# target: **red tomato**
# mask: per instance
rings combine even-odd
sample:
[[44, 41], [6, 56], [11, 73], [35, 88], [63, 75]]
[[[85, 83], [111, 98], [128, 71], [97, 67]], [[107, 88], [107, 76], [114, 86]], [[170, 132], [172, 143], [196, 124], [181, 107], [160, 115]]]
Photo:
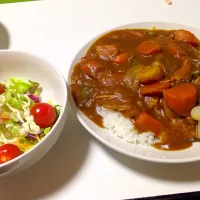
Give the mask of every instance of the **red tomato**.
[[49, 104], [45, 103], [37, 103], [31, 108], [30, 112], [32, 116], [33, 115], [35, 123], [42, 128], [45, 128], [51, 126], [55, 123], [56, 119], [56, 112], [54, 108], [54, 107]]
[[0, 94], [3, 94], [5, 91], [5, 89], [3, 85], [1, 83], [0, 86]]
[[22, 153], [18, 147], [12, 144], [6, 144], [1, 146], [0, 147], [0, 164], [1, 164], [13, 159], [18, 156]]

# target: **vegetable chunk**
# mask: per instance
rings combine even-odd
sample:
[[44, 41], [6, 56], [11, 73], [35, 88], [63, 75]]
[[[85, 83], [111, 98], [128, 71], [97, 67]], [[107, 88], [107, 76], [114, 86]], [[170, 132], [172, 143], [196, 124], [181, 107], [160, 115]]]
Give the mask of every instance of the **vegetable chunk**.
[[179, 40], [184, 42], [189, 43], [194, 46], [197, 46], [199, 44], [199, 40], [196, 38], [194, 34], [189, 31], [181, 29], [179, 30], [178, 30], [174, 32], [175, 38], [177, 40]]
[[164, 125], [159, 121], [155, 119], [147, 113], [145, 112], [141, 113], [140, 115], [135, 121], [136, 126], [142, 131], [151, 131], [158, 135], [163, 131], [164, 127]]
[[140, 44], [137, 49], [139, 53], [143, 54], [141, 55], [147, 55], [145, 56], [150, 55], [152, 55], [150, 54], [156, 53], [161, 51], [161, 47], [157, 42], [149, 40], [150, 41], [145, 41]]
[[192, 84], [188, 83], [181, 83], [183, 84], [179, 84], [169, 89], [163, 91], [164, 98], [167, 104], [171, 110], [180, 115], [187, 116], [189, 115], [191, 110], [196, 104], [196, 89]]
[[145, 96], [146, 95], [157, 95], [162, 93], [164, 89], [168, 89], [170, 87], [171, 83], [169, 80], [165, 80], [167, 81], [163, 81], [157, 82], [153, 84], [148, 85], [141, 87], [140, 91], [141, 95]]

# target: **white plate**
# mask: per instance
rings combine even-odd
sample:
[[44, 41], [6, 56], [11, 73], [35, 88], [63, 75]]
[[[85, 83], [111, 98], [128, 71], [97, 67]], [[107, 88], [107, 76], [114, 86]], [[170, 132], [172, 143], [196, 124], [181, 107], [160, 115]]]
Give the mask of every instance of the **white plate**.
[[[178, 163], [191, 162], [200, 160], [200, 142], [195, 142], [191, 148], [179, 151], [164, 151], [158, 150], [152, 147], [148, 147], [141, 145], [136, 145], [124, 142], [123, 140], [112, 134], [110, 134], [104, 129], [99, 127], [85, 116], [76, 106], [71, 94], [70, 81], [70, 77], [73, 70], [72, 70], [75, 64], [80, 61], [81, 57], [84, 56], [87, 50], [95, 40], [107, 32], [97, 36], [90, 41], [82, 47], [75, 57], [71, 64], [68, 78], [69, 94], [69, 100], [71, 104], [72, 108], [75, 112], [78, 119], [83, 126], [97, 139], [107, 146], [116, 151], [128, 156], [144, 160], [157, 162], [164, 163]], [[158, 29], [164, 29], [168, 30], [175, 29], [184, 29], [189, 30], [195, 34], [196, 36], [200, 38], [200, 31], [194, 28], [187, 26], [178, 24], [163, 22], [144, 22], [140, 23], [135, 23], [121, 26], [107, 31], [108, 32], [118, 29], [131, 28], [140, 28], [151, 29], [154, 25]]]

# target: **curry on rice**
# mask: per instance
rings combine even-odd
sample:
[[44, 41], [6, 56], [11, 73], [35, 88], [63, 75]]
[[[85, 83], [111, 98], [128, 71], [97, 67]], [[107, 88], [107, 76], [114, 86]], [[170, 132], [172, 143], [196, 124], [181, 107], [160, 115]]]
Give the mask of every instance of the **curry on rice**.
[[199, 139], [198, 122], [195, 117], [191, 116], [191, 110], [195, 107], [194, 116], [200, 112], [197, 107], [200, 102], [200, 52], [199, 41], [194, 34], [186, 30], [157, 30], [135, 29], [125, 29], [123, 30], [116, 30], [108, 33], [99, 38], [89, 49], [86, 54], [74, 68], [71, 78], [72, 95], [78, 108], [95, 123], [102, 127], [102, 117], [96, 113], [96, 106], [102, 106], [107, 109], [120, 112], [126, 117], [132, 120], [140, 134], [145, 131], [152, 131], [161, 141], [153, 146], [159, 149], [174, 150], [184, 149], [190, 147], [195, 139]]

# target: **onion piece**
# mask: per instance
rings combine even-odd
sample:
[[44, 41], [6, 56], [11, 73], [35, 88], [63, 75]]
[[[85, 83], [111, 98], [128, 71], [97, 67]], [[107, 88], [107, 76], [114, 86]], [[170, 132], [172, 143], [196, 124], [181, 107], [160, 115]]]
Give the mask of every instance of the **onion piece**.
[[26, 132], [25, 131], [26, 136], [31, 139], [36, 140], [37, 140], [37, 137], [34, 135], [30, 134]]
[[32, 94], [29, 94], [28, 97], [36, 103], [40, 102], [40, 99], [36, 96]]
[[105, 103], [106, 104], [102, 104], [102, 106], [108, 109], [115, 110], [120, 111], [118, 112], [130, 110], [132, 107], [132, 105], [128, 103], [128, 104], [125, 103], [120, 105], [116, 105], [112, 104], [114, 105], [109, 105]]
[[44, 129], [40, 128], [40, 132], [31, 131], [30, 129], [29, 135], [30, 134], [35, 135], [39, 135], [43, 133], [44, 131]]
[[200, 121], [200, 106], [198, 106], [194, 107], [191, 111], [191, 117], [195, 120], [196, 120]]
[[108, 98], [112, 99], [110, 98], [115, 98], [116, 96], [117, 95], [110, 94], [106, 94], [104, 95], [96, 96], [96, 99]]

